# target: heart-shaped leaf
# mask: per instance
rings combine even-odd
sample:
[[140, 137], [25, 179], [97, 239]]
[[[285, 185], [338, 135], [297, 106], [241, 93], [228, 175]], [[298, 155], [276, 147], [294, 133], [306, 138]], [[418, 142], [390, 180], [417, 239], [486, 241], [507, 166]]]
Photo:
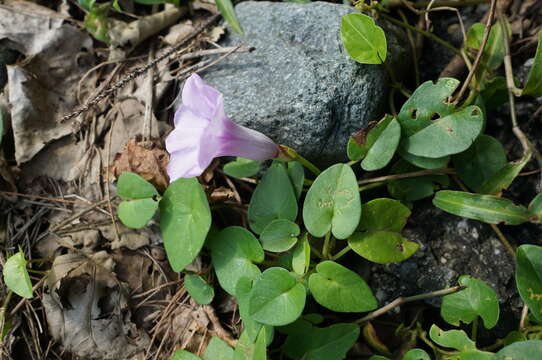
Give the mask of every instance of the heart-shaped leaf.
[[179, 272], [192, 262], [199, 253], [205, 241], [206, 237], [211, 225], [211, 214], [207, 198], [202, 187], [195, 178], [182, 178], [171, 183], [165, 192], [160, 202], [160, 225], [165, 248], [168, 259], [173, 270]]
[[433, 200], [434, 205], [443, 210], [452, 214], [493, 224], [497, 224], [502, 223], [510, 225], [517, 225], [530, 220], [531, 214], [525, 207], [515, 205], [511, 200], [494, 196], [475, 194], [458, 191], [447, 191], [439, 191], [435, 196]]
[[404, 227], [411, 212], [407, 207], [397, 200], [385, 198], [379, 198], [370, 201], [362, 206], [362, 216], [358, 227], [358, 231], [377, 231], [381, 230], [385, 231], [400, 232]]
[[400, 262], [407, 259], [415, 253], [419, 247], [417, 243], [409, 241], [396, 232], [384, 231], [369, 231], [365, 232], [355, 232], [348, 240], [349, 246], [359, 255], [373, 262], [381, 264], [396, 262]]
[[331, 310], [339, 312], [364, 312], [372, 310], [376, 308], [378, 304], [371, 290], [362, 278], [354, 272], [341, 265], [331, 261], [326, 261], [319, 263], [316, 267], [316, 272], [309, 277], [309, 288], [316, 301], [321, 305]]
[[7, 259], [2, 270], [3, 272], [3, 277], [5, 285], [16, 294], [22, 297], [30, 299], [33, 297], [33, 292], [32, 285], [26, 266], [27, 262], [22, 251], [21, 250]]
[[145, 198], [141, 199], [131, 200], [121, 202], [118, 207], [118, 215], [120, 220], [126, 227], [138, 229], [146, 226], [148, 222], [154, 215], [159, 206], [158, 202], [151, 198]]
[[262, 165], [262, 162], [248, 159], [240, 157], [237, 157], [235, 161], [232, 161], [224, 165], [223, 169], [225, 173], [229, 176], [237, 178], [250, 177], [256, 175], [259, 171]]
[[521, 245], [517, 250], [516, 279], [516, 284], [521, 297], [535, 318], [540, 322], [542, 322], [542, 247], [534, 245]]
[[189, 294], [194, 300], [197, 304], [204, 305], [211, 303], [214, 297], [214, 291], [213, 287], [208, 284], [204, 279], [197, 275], [187, 274], [184, 279], [184, 284]]
[[542, 351], [542, 340], [529, 340], [514, 343], [505, 347], [495, 354], [494, 358], [491, 360], [532, 360], [540, 358]]
[[286, 270], [282, 268], [274, 267], [264, 271], [254, 285], [250, 293], [249, 304], [249, 312], [251, 317], [255, 320], [264, 324], [275, 326], [282, 326], [294, 322], [301, 314], [305, 306], [306, 294], [305, 288], [302, 283], [297, 282], [296, 278]]
[[387, 43], [384, 31], [376, 24], [372, 18], [366, 15], [357, 13], [352, 13], [343, 16], [341, 24], [341, 38], [344, 46], [350, 56], [355, 60], [361, 63], [368, 64], [381, 64], [386, 60], [387, 50]]
[[288, 250], [294, 246], [297, 241], [297, 237], [300, 233], [300, 229], [298, 225], [290, 220], [282, 219], [277, 219], [268, 224], [264, 229], [260, 236], [260, 241], [262, 242], [262, 246], [264, 250], [275, 252], [283, 252]]
[[458, 279], [459, 285], [466, 286], [466, 289], [460, 291], [443, 297], [441, 308], [441, 315], [444, 320], [453, 325], [460, 326], [460, 321], [466, 323], [470, 323], [479, 316], [483, 319], [484, 325], [486, 329], [491, 329], [496, 325], [499, 318], [499, 300], [494, 290], [482, 281], [465, 274]]
[[152, 184], [135, 173], [126, 172], [121, 174], [117, 182], [117, 193], [122, 200], [128, 200], [141, 199], [152, 198], [158, 194], [158, 192]]
[[344, 239], [351, 235], [355, 230], [359, 222], [361, 214], [361, 204], [356, 177], [349, 165], [342, 164], [336, 164], [327, 169], [318, 176], [307, 193], [304, 204], [303, 211], [303, 217], [306, 228], [313, 236], [322, 237], [330, 230], [337, 239]]
[[407, 352], [403, 358], [403, 360], [431, 360], [430, 356], [423, 350], [421, 349], [412, 349]]
[[219, 282], [222, 288], [231, 295], [235, 295], [237, 283], [241, 277], [245, 277], [252, 279], [258, 278], [260, 274], [260, 270], [252, 263], [261, 263], [264, 259], [264, 252], [258, 240], [247, 229], [237, 226], [232, 226], [224, 229], [210, 239], [209, 246], [211, 249], [211, 256], [213, 265]]

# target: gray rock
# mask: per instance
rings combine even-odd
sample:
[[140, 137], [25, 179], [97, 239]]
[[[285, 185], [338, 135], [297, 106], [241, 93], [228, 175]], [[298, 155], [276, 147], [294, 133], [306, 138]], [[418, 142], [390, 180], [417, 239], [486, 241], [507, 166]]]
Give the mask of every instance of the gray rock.
[[[224, 94], [226, 113], [236, 122], [264, 133], [277, 142], [293, 147], [301, 154], [321, 164], [345, 160], [345, 144], [351, 134], [366, 127], [368, 122], [379, 119], [389, 86], [383, 65], [361, 65], [352, 60], [343, 48], [340, 38], [340, 24], [342, 16], [356, 10], [350, 6], [319, 2], [307, 4], [258, 2], [246, 1], [236, 6], [236, 11], [245, 33], [243, 37], [231, 32], [222, 43], [225, 47], [245, 43], [257, 49], [251, 53], [244, 53], [231, 55], [204, 75], [205, 80]], [[392, 59], [400, 59], [403, 63], [408, 57], [397, 39], [401, 33], [391, 26], [386, 32], [388, 40], [388, 53]]]
[[[470, 275], [484, 281], [496, 291], [502, 303], [509, 303], [514, 310], [521, 311], [521, 304], [515, 286], [513, 260], [489, 225], [448, 214], [430, 205], [419, 204], [408, 224], [403, 235], [411, 241], [418, 242], [421, 246], [417, 253], [407, 260], [399, 264], [373, 265], [371, 269], [370, 285], [381, 304], [389, 302], [400, 296], [409, 296], [433, 291], [456, 285], [458, 277], [462, 275]], [[432, 298], [427, 301], [435, 306], [440, 303], [440, 298]]]

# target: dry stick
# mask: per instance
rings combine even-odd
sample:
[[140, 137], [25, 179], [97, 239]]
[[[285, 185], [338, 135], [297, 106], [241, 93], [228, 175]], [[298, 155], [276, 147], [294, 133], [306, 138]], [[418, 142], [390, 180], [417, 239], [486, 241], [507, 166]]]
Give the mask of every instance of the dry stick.
[[235, 52], [240, 53], [251, 52], [255, 50], [255, 47], [245, 46], [239, 46], [235, 47], [224, 47], [216, 49], [209, 49], [197, 51], [185, 54], [180, 56], [175, 59], [181, 61], [193, 59], [211, 55], [218, 55], [222, 54], [227, 53], [235, 49]]
[[512, 257], [513, 260], [516, 261], [516, 253], [513, 247], [500, 230], [497, 225], [493, 224], [490, 224], [493, 230], [496, 234], [501, 242]]
[[97, 104], [102, 100], [122, 88], [132, 80], [142, 75], [152, 67], [173, 54], [193, 39], [207, 27], [217, 20], [221, 15], [217, 14], [211, 17], [206, 21], [191, 32], [189, 35], [176, 45], [172, 47], [151, 62], [144, 66], [135, 69], [125, 77], [110, 87], [101, 91], [95, 96], [88, 100], [82, 107], [70, 114], [65, 115], [60, 122], [66, 122], [76, 117], [89, 110], [93, 106]]
[[[144, 141], [149, 141], [151, 137], [152, 129], [152, 117], [154, 97], [154, 77], [155, 73], [154, 70], [154, 66], [151, 66], [148, 71], [147, 78], [147, 86], [148, 84], [147, 95], [145, 101], [145, 107], [142, 136]], [[154, 43], [151, 46], [148, 58], [149, 63], [152, 63], [155, 57], [155, 48]]]
[[471, 70], [470, 70], [466, 80], [464, 81], [462, 86], [453, 103], [456, 105], [460, 100], [469, 86], [471, 81], [475, 74], [476, 70], [480, 63], [483, 53], [488, 41], [493, 22], [495, 16], [497, 0], [491, 0], [491, 3], [489, 13], [480, 47], [478, 51], [474, 62]]
[[107, 204], [109, 211], [109, 215], [111, 219], [113, 225], [115, 236], [116, 241], [120, 244], [120, 237], [118, 227], [115, 216], [113, 212], [113, 208], [111, 199], [110, 188], [110, 168], [109, 164], [111, 153], [112, 138], [115, 122], [116, 124], [116, 116], [112, 121], [109, 133], [109, 143], [107, 149], [106, 160], [107, 158], [106, 169], [106, 180], [105, 189]]
[[[28, 299], [24, 298], [19, 301], [19, 302], [11, 311], [9, 315], [9, 317], [10, 317], [14, 316], [19, 309], [28, 301], [34, 299]], [[38, 288], [42, 286], [45, 281], [47, 277], [48, 276], [43, 276], [34, 286], [33, 285], [32, 292], [35, 292]]]
[[370, 313], [364, 317], [354, 322], [360, 324], [369, 321], [378, 317], [395, 308], [396, 307], [406, 303], [415, 301], [422, 300], [433, 297], [448, 295], [457, 292], [466, 288], [465, 286], [457, 286], [453, 287], [423, 294], [407, 297], [400, 297], [396, 299], [390, 303]]
[[214, 311], [213, 307], [204, 304], [203, 309], [209, 318], [213, 326], [213, 330], [216, 332], [217, 336], [231, 346], [234, 347], [236, 346], [237, 342], [222, 326]]
[[422, 170], [413, 172], [384, 176], [367, 179], [358, 181], [359, 186], [360, 185], [379, 182], [407, 178], [417, 177], [427, 175], [434, 175], [453, 174], [456, 172], [452, 169], [448, 168], [441, 168], [443, 169], [427, 170]]
[[85, 208], [71, 216], [65, 219], [59, 223], [53, 226], [48, 230], [51, 232], [53, 232], [61, 228], [65, 225], [76, 219], [89, 212], [102, 205], [106, 204], [108, 200], [104, 199], [90, 206]]
[[521, 331], [526, 327], [526, 322], [529, 310], [528, 305], [524, 304], [523, 308], [522, 309], [518, 330]]
[[68, 200], [59, 198], [49, 197], [39, 195], [25, 194], [16, 192], [4, 191], [0, 191], [0, 195], [4, 194], [3, 195], [20, 197], [32, 199], [40, 199], [55, 202], [67, 203], [81, 206], [84, 205], [88, 205], [88, 203], [85, 203], [72, 200]]

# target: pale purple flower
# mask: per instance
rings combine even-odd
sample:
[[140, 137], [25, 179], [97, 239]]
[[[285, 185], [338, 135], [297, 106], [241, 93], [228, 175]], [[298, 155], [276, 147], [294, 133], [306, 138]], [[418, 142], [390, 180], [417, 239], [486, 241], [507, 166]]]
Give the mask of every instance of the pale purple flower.
[[182, 104], [175, 114], [174, 122], [175, 128], [166, 139], [166, 148], [170, 155], [170, 161], [168, 167], [168, 173], [171, 181], [181, 178], [200, 176], [214, 158], [222, 156], [237, 156], [260, 161], [276, 157], [279, 153], [279, 146], [262, 133], [247, 128], [237, 124], [229, 119], [224, 112], [223, 96], [220, 92], [206, 84], [196, 73], [186, 80], [182, 93]]

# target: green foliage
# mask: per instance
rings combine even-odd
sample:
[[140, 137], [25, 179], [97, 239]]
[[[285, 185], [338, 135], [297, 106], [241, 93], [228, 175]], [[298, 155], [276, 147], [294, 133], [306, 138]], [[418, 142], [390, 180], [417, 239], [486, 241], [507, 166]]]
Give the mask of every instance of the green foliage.
[[275, 267], [265, 270], [255, 282], [251, 290], [249, 297], [249, 312], [251, 317], [255, 320], [261, 323], [274, 326], [279, 326], [288, 324], [294, 322], [301, 314], [305, 306], [306, 294], [306, 290], [303, 284], [299, 283], [293, 275], [283, 268]]
[[[84, 25], [87, 31], [96, 39], [103, 42], [108, 43], [111, 41], [109, 34], [109, 26], [110, 26], [108, 17], [110, 9], [109, 4], [99, 5], [93, 6], [90, 10], [86, 15], [84, 21]], [[93, 1], [88, 1], [87, 4], [94, 3]]]
[[275, 252], [283, 252], [288, 250], [294, 246], [297, 241], [297, 237], [300, 233], [300, 229], [298, 225], [290, 220], [282, 219], [277, 219], [268, 224], [264, 229], [260, 236], [260, 241], [262, 242], [262, 246], [264, 250]]
[[542, 193], [540, 193], [529, 203], [528, 209], [531, 214], [537, 217], [539, 221], [542, 219]]
[[248, 218], [251, 229], [257, 234], [261, 234], [265, 227], [272, 221], [278, 219], [285, 219], [294, 221], [297, 215], [298, 210], [295, 192], [284, 164], [278, 162], [274, 162], [264, 175], [254, 191], [249, 205], [248, 214]]
[[261, 170], [262, 162], [239, 157], [237, 157], [235, 161], [232, 161], [224, 165], [223, 169], [225, 173], [229, 176], [237, 178], [249, 177], [254, 176]]
[[194, 260], [199, 253], [205, 241], [206, 236], [211, 226], [211, 214], [208, 201], [202, 187], [195, 178], [182, 178], [171, 183], [165, 192], [160, 202], [160, 213], [161, 217], [160, 222], [163, 241], [167, 256], [172, 269], [177, 272], [181, 271]]
[[317, 177], [307, 193], [303, 209], [303, 218], [306, 228], [313, 236], [322, 237], [330, 231], [338, 239], [345, 239], [353, 233], [358, 225], [361, 214], [361, 203], [356, 178], [354, 173], [350, 167], [344, 164], [337, 164], [328, 168]]
[[343, 266], [332, 261], [325, 261], [320, 263], [316, 267], [316, 272], [309, 277], [309, 288], [312, 295], [319, 304], [331, 310], [338, 312], [364, 312], [372, 310], [377, 307], [377, 302], [369, 287], [359, 275]]
[[[445, 175], [425, 175], [414, 178], [410, 178], [390, 181], [387, 186], [390, 194], [397, 199], [407, 202], [417, 201], [426, 197], [433, 195], [434, 191], [438, 189], [442, 186], [449, 186], [449, 178]], [[401, 160], [392, 167], [392, 173], [397, 174], [419, 171], [422, 170], [402, 160]]]
[[432, 360], [429, 356], [424, 350], [420, 349], [410, 349], [405, 355], [403, 359], [404, 360]]
[[173, 355], [172, 360], [202, 360], [199, 357], [183, 349], [179, 349], [178, 351], [177, 349]]
[[243, 332], [236, 347], [234, 355], [233, 360], [266, 360], [266, 340], [267, 336], [265, 326], [260, 331], [255, 341], [252, 341], [245, 331]]
[[498, 171], [483, 183], [478, 190], [479, 193], [484, 194], [489, 194], [491, 195], [496, 194], [510, 186], [513, 181], [518, 175], [530, 159], [531, 155], [528, 154], [519, 160], [514, 162], [510, 162], [506, 164]]
[[542, 322], [542, 247], [534, 245], [521, 245], [517, 250], [516, 277], [516, 282], [519, 293], [524, 302], [528, 306], [531, 313], [539, 322]]
[[499, 351], [492, 360], [528, 360], [537, 359], [541, 357], [542, 351], [542, 340], [531, 340], [527, 341], [517, 342], [507, 346]]
[[525, 87], [522, 92], [523, 95], [528, 95], [536, 97], [542, 96], [542, 31], [540, 31], [538, 35], [538, 43], [534, 62], [528, 75], [527, 80]]
[[410, 209], [409, 209], [399, 201], [393, 199], [383, 198], [379, 198], [370, 201], [362, 206], [362, 215], [360, 223], [358, 227], [358, 231], [387, 231], [400, 232], [404, 227], [411, 213]]
[[126, 172], [119, 177], [117, 184], [117, 193], [122, 200], [126, 200], [119, 204], [118, 211], [118, 216], [124, 225], [131, 228], [143, 228], [153, 216], [158, 208], [158, 203], [155, 199], [159, 194], [155, 187], [150, 183], [137, 174]]
[[229, 24], [234, 31], [242, 35], [244, 34], [243, 30], [240, 24], [236, 14], [231, 0], [214, 0], [220, 12], [224, 18]]
[[7, 259], [3, 267], [3, 277], [5, 285], [16, 294], [22, 297], [30, 299], [33, 297], [33, 292], [32, 285], [26, 266], [27, 262], [25, 258], [22, 249], [18, 252]]
[[292, 256], [292, 267], [293, 271], [299, 275], [304, 275], [307, 271], [309, 267], [310, 263], [310, 257], [311, 251], [307, 235], [305, 235], [297, 244], [293, 251]]
[[384, 119], [379, 122], [368, 134], [366, 143], [361, 146], [365, 153], [361, 166], [365, 171], [374, 171], [384, 168], [391, 160], [399, 143], [401, 132], [400, 125], [394, 117], [387, 115]]
[[482, 281], [467, 275], [463, 275], [458, 279], [459, 284], [467, 288], [460, 291], [443, 297], [441, 308], [441, 315], [444, 320], [453, 325], [460, 326], [460, 321], [466, 323], [470, 323], [479, 316], [483, 319], [484, 325], [486, 329], [491, 329], [496, 325], [499, 317], [499, 301], [495, 291]]
[[96, 1], [97, 0], [78, 0], [79, 5], [81, 5], [84, 9], [89, 10], [91, 10], [93, 7]]
[[[492, 26], [488, 40], [483, 53], [479, 67], [479, 71], [488, 71], [485, 69], [494, 70], [500, 67], [503, 62], [505, 54], [505, 45], [502, 27], [497, 25]], [[479, 50], [485, 30], [485, 25], [480, 23], [476, 23], [468, 30], [466, 46], [475, 50]]]
[[214, 290], [204, 279], [197, 275], [187, 274], [184, 279], [184, 284], [189, 294], [194, 300], [197, 304], [204, 305], [211, 303], [214, 297]]
[[430, 328], [429, 335], [432, 341], [441, 346], [447, 348], [451, 348], [459, 351], [458, 359], [473, 360], [492, 360], [495, 354], [478, 350], [474, 341], [469, 338], [463, 330], [453, 330], [445, 331], [434, 325]]
[[299, 200], [302, 194], [305, 177], [304, 169], [302, 165], [298, 162], [293, 161], [288, 163], [287, 167], [288, 175], [294, 188], [294, 192], [296, 196], [297, 200]]
[[222, 288], [231, 295], [235, 295], [237, 283], [243, 276], [251, 279], [259, 278], [260, 272], [259, 268], [253, 263], [261, 263], [264, 259], [264, 252], [258, 240], [247, 230], [241, 227], [235, 226], [231, 226], [221, 231], [210, 239], [209, 246], [211, 250], [212, 263], [219, 282]]
[[511, 201], [507, 199], [494, 196], [475, 194], [457, 191], [439, 191], [433, 199], [433, 204], [444, 211], [460, 216], [492, 224], [497, 224], [502, 223], [512, 225], [517, 225], [529, 221], [531, 216], [530, 212], [524, 207], [516, 205]]
[[210, 341], [204, 353], [203, 360], [233, 360], [234, 356], [234, 350], [230, 347], [221, 339], [215, 336], [213, 336]]
[[387, 50], [387, 41], [383, 30], [377, 25], [371, 17], [363, 14], [352, 13], [343, 16], [340, 29], [342, 42], [349, 55], [355, 60], [361, 63], [368, 64], [381, 64], [386, 60]]

